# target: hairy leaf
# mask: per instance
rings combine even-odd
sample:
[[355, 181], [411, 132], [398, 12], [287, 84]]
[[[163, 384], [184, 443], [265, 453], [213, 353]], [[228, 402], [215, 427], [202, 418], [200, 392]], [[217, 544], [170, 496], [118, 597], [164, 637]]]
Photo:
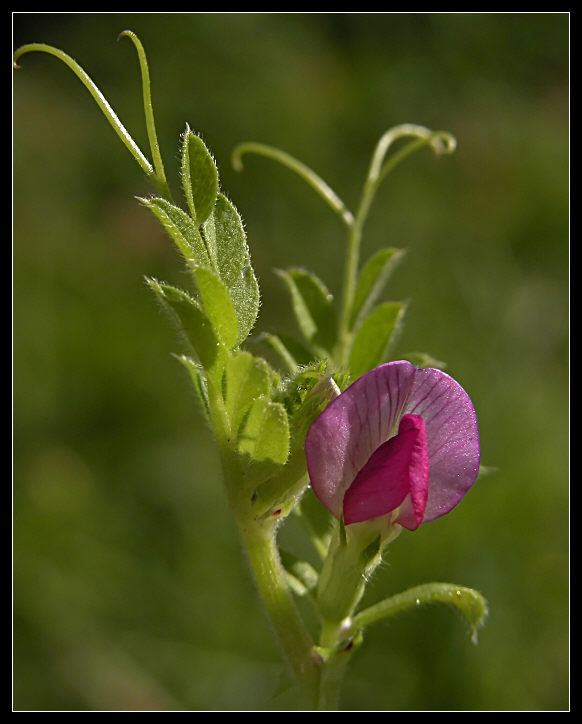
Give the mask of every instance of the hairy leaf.
[[269, 461], [279, 466], [284, 465], [287, 460], [289, 449], [289, 427], [287, 415], [283, 406], [279, 403], [272, 402], [266, 395], [253, 401], [239, 434], [239, 451], [244, 454], [248, 454], [251, 460], [256, 462]]
[[237, 280], [229, 289], [229, 293], [233, 304], [238, 321], [238, 344], [241, 344], [249, 335], [255, 323], [258, 316], [260, 305], [260, 296], [258, 284], [253, 270], [249, 262], [242, 269]]
[[181, 173], [182, 171], [182, 185], [189, 209], [196, 226], [201, 226], [211, 213], [217, 198], [218, 186], [218, 172], [213, 159], [201, 138], [192, 133], [188, 125], [183, 135]]
[[150, 209], [171, 237], [179, 251], [189, 266], [210, 266], [210, 260], [203, 240], [194, 222], [183, 210], [161, 197], [154, 197], [149, 199], [139, 199], [143, 205]]
[[273, 372], [264, 360], [247, 352], [239, 352], [230, 359], [225, 370], [226, 380], [225, 400], [227, 413], [231, 422], [231, 427], [233, 434], [237, 435], [241, 422], [255, 400], [260, 397], [268, 397], [271, 389], [271, 383], [273, 376]]
[[208, 319], [216, 330], [219, 337], [230, 350], [238, 343], [238, 322], [234, 306], [226, 286], [212, 270], [205, 267], [197, 267], [193, 271], [203, 308]]
[[227, 351], [222, 341], [208, 318], [196, 300], [182, 290], [154, 279], [146, 279], [148, 285], [154, 292], [164, 308], [170, 312], [195, 352], [203, 368], [213, 374], [218, 375], [226, 362]]

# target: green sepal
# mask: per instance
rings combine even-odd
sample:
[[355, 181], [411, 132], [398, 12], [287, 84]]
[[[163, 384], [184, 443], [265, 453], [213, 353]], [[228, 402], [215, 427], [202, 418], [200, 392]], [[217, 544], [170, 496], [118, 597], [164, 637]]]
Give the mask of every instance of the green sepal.
[[373, 623], [387, 618], [402, 611], [429, 604], [440, 603], [454, 607], [465, 619], [470, 626], [473, 643], [477, 643], [477, 629], [484, 624], [488, 613], [488, 607], [486, 599], [477, 590], [449, 583], [429, 583], [417, 586], [395, 595], [359, 612], [354, 618], [352, 626], [353, 630], [362, 629]]
[[349, 359], [349, 368], [353, 379], [356, 379], [377, 366], [384, 361], [389, 347], [400, 325], [405, 309], [405, 304], [396, 302], [385, 302], [377, 307], [364, 321], [358, 329], [352, 342]]
[[145, 206], [150, 209], [171, 237], [180, 253], [190, 267], [195, 266], [210, 266], [210, 259], [204, 242], [194, 222], [183, 210], [161, 197], [153, 197], [148, 199], [140, 198], [139, 201]]
[[190, 213], [197, 227], [201, 226], [211, 213], [217, 198], [218, 186], [218, 173], [216, 165], [211, 155], [201, 138], [194, 134], [187, 125], [182, 138], [181, 171], [183, 189]]
[[228, 352], [222, 340], [197, 301], [186, 292], [170, 285], [148, 277], [146, 281], [162, 305], [170, 314], [195, 352], [198, 359], [203, 368], [217, 378], [221, 373], [228, 356]]
[[285, 400], [285, 404], [290, 416], [292, 433], [294, 444], [303, 447], [306, 436], [310, 426], [330, 402], [340, 394], [340, 390], [333, 377], [325, 373], [326, 363], [322, 360], [320, 363], [301, 369], [288, 383], [289, 391]]
[[193, 268], [193, 273], [204, 311], [207, 317], [216, 330], [219, 337], [230, 350], [237, 345], [239, 335], [238, 320], [233, 303], [228, 290], [217, 274], [208, 268], [202, 266]]
[[349, 328], [358, 327], [373, 307], [384, 288], [391, 274], [405, 254], [405, 250], [390, 248], [386, 248], [377, 252], [366, 262], [359, 275], [350, 316]]
[[224, 395], [226, 411], [229, 418], [233, 434], [238, 441], [239, 428], [246, 414], [257, 398], [267, 398], [271, 390], [274, 373], [263, 359], [254, 356], [247, 352], [242, 351], [232, 356], [228, 361], [225, 371], [225, 388]]
[[349, 530], [340, 522], [335, 528], [324, 564], [320, 573], [317, 595], [318, 606], [322, 619], [328, 622], [341, 622], [352, 614], [364, 594], [366, 582], [369, 575], [381, 561], [382, 549], [381, 534], [371, 526], [367, 528], [356, 525], [349, 526]]
[[326, 357], [337, 341], [337, 318], [333, 303], [333, 297], [320, 279], [314, 274], [304, 269], [293, 268], [286, 270], [277, 270], [278, 275], [285, 281], [291, 296], [292, 306], [299, 329], [305, 338], [320, 357]]

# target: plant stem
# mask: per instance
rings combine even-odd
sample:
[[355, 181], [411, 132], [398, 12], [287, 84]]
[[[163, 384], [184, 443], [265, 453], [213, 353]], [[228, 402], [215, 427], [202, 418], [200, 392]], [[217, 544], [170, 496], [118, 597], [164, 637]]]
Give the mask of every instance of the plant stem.
[[315, 651], [311, 638], [307, 632], [297, 610], [286, 582], [275, 538], [276, 523], [271, 520], [256, 521], [247, 516], [237, 518], [240, 533], [258, 589], [280, 644], [297, 680], [307, 692], [310, 701], [315, 701], [319, 686], [321, 660]]
[[151, 87], [149, 71], [146, 54], [142, 44], [136, 34], [129, 30], [121, 32], [120, 37], [128, 37], [133, 43], [136, 49], [142, 77], [142, 92], [144, 104], [144, 111], [149, 142], [152, 155], [153, 163], [156, 173], [156, 181], [163, 197], [172, 203], [172, 196], [167, 181], [156, 132], [155, 121], [151, 96]]
[[32, 43], [20, 47], [14, 54], [14, 63], [16, 63], [23, 54], [31, 52], [43, 52], [55, 56], [67, 65], [77, 76], [85, 86], [121, 140], [128, 149], [147, 176], [156, 182], [154, 170], [101, 92], [89, 76], [79, 65], [75, 60], [61, 50], [42, 43]]
[[307, 182], [342, 219], [346, 225], [350, 226], [353, 222], [353, 215], [332, 188], [319, 176], [306, 165], [289, 154], [277, 148], [256, 142], [246, 142], [238, 145], [232, 153], [232, 159], [233, 167], [238, 171], [242, 170], [242, 156], [247, 153], [259, 154], [277, 161], [296, 173]]
[[350, 316], [355, 294], [359, 262], [359, 254], [362, 232], [361, 213], [358, 213], [353, 223], [349, 226], [347, 242], [346, 263], [345, 268], [340, 322], [338, 339], [339, 345], [338, 362], [342, 367], [346, 367], [348, 363], [348, 355], [351, 345], [351, 334], [349, 326]]

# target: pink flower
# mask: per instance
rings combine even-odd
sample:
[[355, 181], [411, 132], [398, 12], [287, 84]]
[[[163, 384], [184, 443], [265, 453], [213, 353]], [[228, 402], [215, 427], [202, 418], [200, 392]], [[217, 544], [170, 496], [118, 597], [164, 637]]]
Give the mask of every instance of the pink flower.
[[476, 415], [470, 399], [462, 387], [445, 372], [429, 368], [419, 369], [404, 360], [384, 364], [365, 374], [329, 404], [311, 426], [305, 444], [308, 471], [313, 491], [336, 518], [342, 517], [346, 525], [390, 514], [390, 520], [413, 531], [421, 524], [444, 515], [457, 505], [476, 480], [479, 471], [480, 449]]

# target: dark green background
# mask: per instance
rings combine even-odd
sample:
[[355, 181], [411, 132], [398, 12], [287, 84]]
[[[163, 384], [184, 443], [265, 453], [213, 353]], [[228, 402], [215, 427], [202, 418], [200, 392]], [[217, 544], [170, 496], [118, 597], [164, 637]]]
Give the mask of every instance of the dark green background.
[[[418, 610], [372, 628], [354, 661], [341, 698], [344, 709], [560, 710], [569, 706], [568, 505], [569, 16], [565, 14], [178, 14], [58, 15], [16, 14], [14, 18], [14, 45], [42, 41], [60, 47], [85, 66], [143, 149], [147, 150], [137, 61], [130, 41], [115, 38], [126, 27], [138, 33], [149, 56], [159, 137], [171, 183], [176, 192], [178, 143], [186, 122], [202, 135], [217, 159], [223, 186], [244, 217], [263, 301], [258, 330], [292, 323], [286, 296], [272, 268], [304, 264], [321, 276], [335, 294], [340, 290], [344, 244], [343, 225], [301, 180], [268, 160], [248, 157], [243, 174], [234, 173], [229, 158], [235, 143], [251, 139], [279, 146], [308, 163], [354, 208], [374, 145], [386, 128], [409, 121], [454, 132], [459, 144], [456, 155], [436, 160], [426, 149], [398, 169], [379, 192], [366, 229], [363, 257], [388, 244], [409, 249], [390, 285], [388, 298], [411, 301], [404, 330], [391, 357], [420, 350], [441, 359], [472, 396], [480, 422], [483, 462], [500, 470], [481, 480], [453, 513], [395, 541], [367, 594], [369, 602], [425, 581], [450, 581], [478, 588], [488, 598], [491, 612], [478, 646], [472, 646], [464, 624], [448, 609]], [[170, 355], [179, 345], [143, 281], [144, 274], [184, 284], [184, 273], [167, 237], [133, 197], [151, 192], [147, 181], [71, 71], [50, 56], [25, 55], [14, 78], [14, 393], [14, 708], [19, 709], [262, 709], [273, 704], [281, 672], [279, 653], [254, 591], [222, 488], [217, 456], [182, 369]], [[281, 533], [286, 546], [302, 546], [301, 534], [291, 521]]]

